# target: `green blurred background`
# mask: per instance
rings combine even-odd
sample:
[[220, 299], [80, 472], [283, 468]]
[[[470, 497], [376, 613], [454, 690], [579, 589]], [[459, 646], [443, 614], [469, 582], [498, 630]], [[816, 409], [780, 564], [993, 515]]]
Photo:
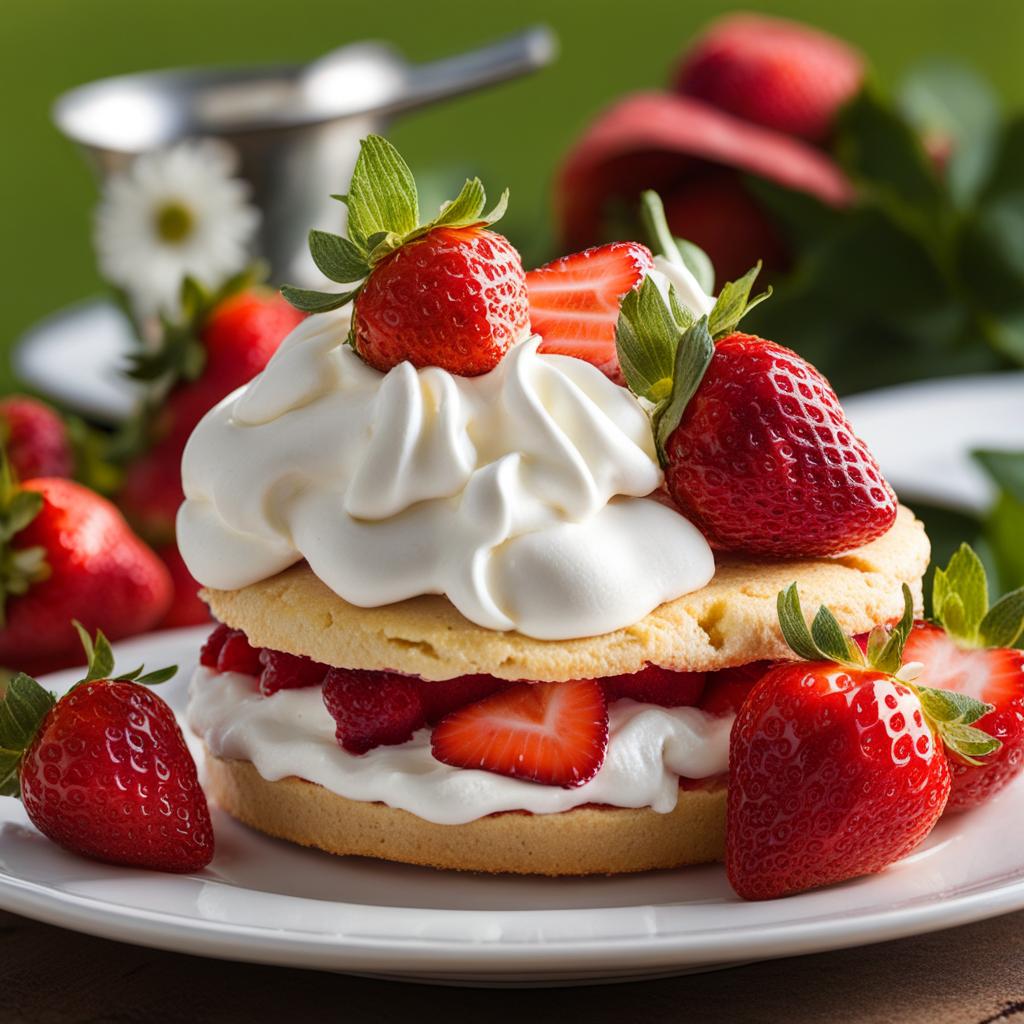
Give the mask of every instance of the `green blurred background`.
[[[562, 51], [557, 64], [540, 75], [411, 116], [395, 124], [393, 137], [413, 166], [456, 179], [468, 171], [480, 172], [491, 189], [511, 185], [513, 210], [507, 226], [528, 262], [546, 257], [550, 240], [550, 179], [558, 160], [592, 115], [625, 91], [661, 86], [682, 44], [708, 20], [736, 6], [710, 0], [650, 0], [638, 5], [616, 0], [519, 0], [493, 5], [452, 0], [390, 0], [386, 3], [356, 3], [333, 0], [247, 0], [178, 0], [151, 4], [136, 0], [3, 0], [3, 28], [0, 34], [0, 92], [4, 97], [8, 144], [0, 168], [5, 227], [1, 254], [5, 297], [0, 307], [0, 390], [11, 382], [5, 353], [20, 332], [39, 317], [101, 288], [90, 251], [90, 211], [96, 197], [93, 180], [71, 145], [60, 138], [48, 119], [51, 102], [62, 90], [97, 77], [164, 66], [304, 60], [359, 38], [385, 38], [417, 61], [443, 56], [536, 22], [548, 22], [560, 36]], [[868, 54], [879, 80], [888, 84], [923, 54], [947, 54], [972, 62], [989, 77], [1009, 106], [1024, 105], [1024, 76], [1020, 64], [1024, 4], [1013, 0], [864, 0], [824, 4], [817, 0], [778, 0], [741, 7], [797, 18], [839, 33]]]

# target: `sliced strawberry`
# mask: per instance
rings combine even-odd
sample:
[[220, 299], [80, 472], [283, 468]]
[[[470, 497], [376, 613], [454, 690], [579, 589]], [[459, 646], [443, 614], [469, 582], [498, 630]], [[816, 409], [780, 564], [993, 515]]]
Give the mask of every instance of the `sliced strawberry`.
[[218, 668], [220, 654], [227, 640], [233, 632], [231, 628], [219, 622], [208, 637], [201, 649], [199, 659], [202, 666], [214, 669]]
[[649, 665], [637, 673], [607, 677], [599, 680], [608, 702], [623, 698], [668, 707], [694, 706], [699, 703], [705, 684], [705, 672], [682, 672], [656, 666]]
[[635, 242], [616, 242], [562, 257], [528, 273], [526, 277], [532, 329], [543, 338], [540, 352], [573, 356], [592, 363], [613, 379], [618, 379], [619, 369], [615, 346], [615, 329], [621, 298], [639, 284], [654, 265], [652, 254], [647, 247]]
[[423, 681], [419, 683], [419, 691], [427, 723], [433, 725], [457, 709], [480, 701], [515, 684], [484, 674], [478, 674], [459, 677], [442, 681]]
[[221, 672], [235, 672], [259, 677], [264, 666], [260, 660], [260, 649], [251, 645], [243, 632], [239, 630], [231, 630], [229, 635], [225, 638], [218, 654], [217, 669]]
[[558, 683], [522, 683], [455, 712], [443, 719], [433, 731], [432, 750], [435, 758], [454, 767], [477, 769], [548, 785], [575, 788], [595, 777], [604, 760], [608, 735], [607, 703], [600, 685], [592, 680]]
[[917, 682], [928, 687], [959, 692], [994, 706], [994, 710], [977, 721], [975, 727], [1002, 741], [1002, 747], [978, 765], [969, 765], [954, 755], [950, 756], [952, 788], [948, 806], [949, 811], [967, 810], [983, 803], [1015, 778], [1024, 764], [1024, 651], [1004, 648], [976, 649], [962, 647], [939, 626], [917, 623], [909, 636], [904, 655], [905, 662], [921, 662], [925, 667]]
[[774, 666], [772, 662], [761, 661], [718, 671], [708, 674], [706, 687], [699, 704], [703, 711], [716, 715], [737, 714], [754, 685]]
[[265, 698], [283, 689], [294, 689], [321, 685], [330, 667], [304, 656], [299, 656], [263, 648], [258, 655], [263, 668], [260, 675], [259, 690]]

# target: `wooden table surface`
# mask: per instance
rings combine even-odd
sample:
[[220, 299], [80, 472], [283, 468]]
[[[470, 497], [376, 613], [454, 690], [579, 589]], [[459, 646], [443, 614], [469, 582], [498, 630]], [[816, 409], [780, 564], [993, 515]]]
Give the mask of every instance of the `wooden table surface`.
[[702, 1024], [835, 1024], [839, 1022], [882, 1024], [1024, 1024], [1024, 912], [931, 935], [851, 950], [757, 964], [671, 980], [562, 989], [509, 990], [459, 989], [375, 981], [346, 976], [218, 961], [151, 950], [88, 937], [0, 912], [0, 1021], [57, 1024], [86, 1021], [119, 1024], [213, 1021], [242, 1022], [341, 1021], [352, 1024], [436, 1019], [454, 1024], [557, 1021], [561, 1024], [695, 1022]]

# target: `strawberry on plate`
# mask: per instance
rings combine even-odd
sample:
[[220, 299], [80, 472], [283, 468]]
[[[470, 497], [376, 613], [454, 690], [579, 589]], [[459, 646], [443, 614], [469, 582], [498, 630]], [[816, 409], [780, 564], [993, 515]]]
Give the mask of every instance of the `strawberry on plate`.
[[157, 556], [133, 532], [112, 503], [70, 479], [40, 478], [15, 485], [5, 459], [0, 459], [0, 552], [3, 569], [0, 579], [0, 664], [40, 673], [74, 664], [81, 652], [70, 620], [79, 619], [91, 630], [100, 629], [115, 639], [149, 630], [160, 621], [171, 603], [171, 579]]
[[526, 274], [531, 328], [542, 337], [541, 352], [574, 356], [593, 364], [618, 383], [622, 383], [615, 346], [615, 329], [622, 297], [638, 286], [654, 265], [650, 249], [636, 242], [615, 242], [559, 258]]
[[113, 652], [101, 631], [94, 640], [76, 623], [89, 660], [86, 676], [58, 700], [28, 675], [18, 674], [9, 683], [0, 708], [0, 795], [20, 797], [31, 821], [48, 839], [77, 854], [114, 864], [180, 873], [202, 870], [212, 859], [215, 844], [208, 807], [197, 777], [196, 768], [170, 707], [148, 688], [175, 675], [175, 667], [143, 675], [142, 667], [128, 674], [115, 674]]
[[812, 28], [786, 20], [750, 14], [738, 14], [716, 21], [684, 58], [676, 74], [675, 90], [703, 101], [740, 118], [817, 144], [828, 139], [839, 108], [856, 93], [864, 76], [864, 58], [842, 40]]
[[756, 683], [740, 709], [731, 734], [725, 863], [732, 887], [745, 899], [771, 899], [879, 871], [919, 846], [945, 809], [952, 782], [945, 749], [973, 761], [999, 750], [1000, 742], [974, 726], [991, 708], [975, 699], [921, 686], [911, 679], [917, 666], [902, 666], [903, 649], [913, 625], [913, 599], [904, 585], [905, 613], [896, 628], [877, 627], [868, 639], [866, 655], [843, 631], [827, 608], [822, 607], [808, 630], [795, 584], [779, 595], [778, 610], [782, 632], [795, 653], [806, 660], [774, 666]]
[[347, 196], [338, 196], [348, 207], [348, 236], [343, 237], [315, 230], [310, 233], [310, 250], [315, 263], [331, 281], [356, 285], [345, 293], [327, 293], [285, 286], [281, 292], [298, 309], [311, 313], [326, 312], [353, 302], [352, 345], [367, 363], [384, 373], [405, 360], [417, 367], [437, 366], [457, 375], [474, 376], [493, 370], [511, 345], [525, 337], [529, 321], [526, 281], [519, 255], [505, 237], [487, 229], [505, 213], [507, 192], [490, 213], [485, 214], [486, 195], [479, 179], [468, 180], [455, 200], [444, 204], [436, 217], [421, 224], [416, 185], [409, 167], [387, 139], [372, 135], [363, 140]]
[[608, 736], [607, 704], [601, 687], [594, 679], [557, 683], [520, 683], [483, 700], [452, 712], [435, 727], [432, 736], [433, 757], [455, 767], [481, 770], [551, 786], [575, 788], [593, 779], [604, 761]]
[[1012, 592], [990, 607], [985, 568], [971, 547], [962, 545], [945, 570], [936, 569], [933, 587], [933, 623], [916, 622], [905, 647], [905, 661], [922, 663], [921, 681], [934, 688], [961, 693], [990, 705], [992, 709], [976, 723], [978, 727], [1002, 742], [1001, 748], [980, 763], [972, 763], [954, 755], [950, 759], [952, 785], [947, 811], [964, 811], [986, 802], [1019, 775], [1024, 766], [1024, 651], [1014, 648], [1024, 631], [1024, 588]]
[[11, 395], [0, 399], [0, 443], [5, 449], [15, 476], [22, 480], [41, 477], [72, 477], [75, 467], [75, 457], [67, 426], [54, 409], [39, 400], [23, 395]]
[[[665, 471], [667, 488], [677, 506], [716, 547], [758, 556], [787, 558], [836, 554], [865, 544], [887, 532], [897, 517], [897, 500], [866, 445], [854, 433], [831, 386], [819, 372], [797, 354], [765, 339], [735, 332], [739, 319], [768, 293], [749, 299], [757, 267], [738, 281], [724, 285], [710, 314], [699, 318], [684, 306], [670, 285], [668, 302], [651, 277], [623, 300], [617, 331], [619, 360], [631, 391], [652, 403], [655, 439]], [[666, 226], [658, 237], [672, 243]]]

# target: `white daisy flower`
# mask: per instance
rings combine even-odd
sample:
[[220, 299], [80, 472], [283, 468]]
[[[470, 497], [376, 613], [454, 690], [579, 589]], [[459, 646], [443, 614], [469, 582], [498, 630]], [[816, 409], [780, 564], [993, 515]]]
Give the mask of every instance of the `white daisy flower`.
[[208, 140], [178, 144], [171, 148], [138, 156], [126, 171], [108, 178], [96, 215], [94, 239], [101, 274], [127, 294], [140, 321], [162, 314], [173, 318], [179, 311], [183, 278], [191, 276], [211, 290], [247, 265], [251, 255], [249, 247], [259, 222], [259, 212], [248, 203], [248, 185], [232, 175], [235, 169], [234, 153], [223, 143]]

